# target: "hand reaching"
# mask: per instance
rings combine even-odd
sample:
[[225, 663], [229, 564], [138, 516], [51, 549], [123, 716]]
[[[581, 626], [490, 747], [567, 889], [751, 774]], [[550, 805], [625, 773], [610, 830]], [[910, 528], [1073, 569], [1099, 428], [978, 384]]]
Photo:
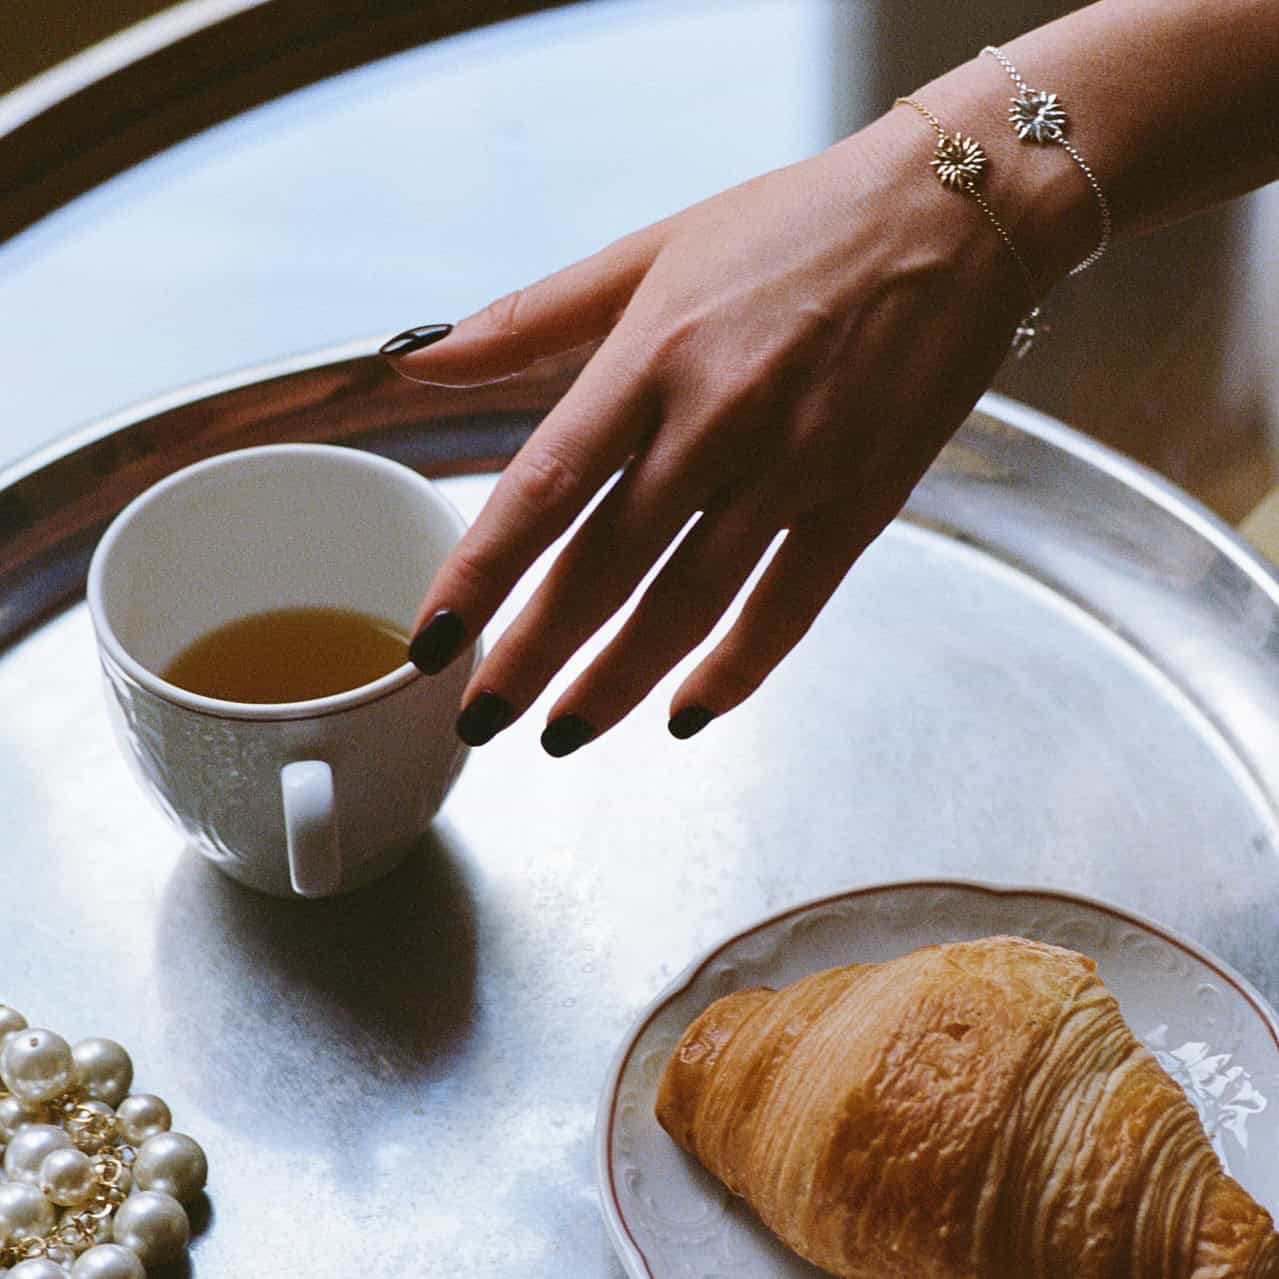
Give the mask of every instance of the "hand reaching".
[[904, 113], [891, 113], [861, 133], [809, 160], [750, 181], [632, 235], [458, 323], [395, 338], [383, 349], [408, 378], [451, 385], [476, 384], [512, 374], [547, 356], [592, 343], [598, 346], [571, 388], [507, 467], [483, 511], [427, 589], [411, 656], [426, 671], [437, 671], [481, 630], [533, 560], [566, 530], [616, 474], [616, 481], [560, 552], [533, 596], [478, 668], [465, 693], [458, 732], [473, 745], [487, 741], [526, 709], [577, 649], [623, 605], [687, 525], [687, 531], [617, 634], [555, 702], [542, 743], [553, 756], [567, 754], [620, 721], [668, 671], [706, 637], [782, 530], [786, 534], [730, 629], [679, 686], [671, 704], [671, 732], [686, 738], [748, 697], [801, 637], [855, 560], [900, 508], [934, 456], [986, 388], [1029, 301], [1021, 273], [978, 210], [927, 177], [932, 138]]

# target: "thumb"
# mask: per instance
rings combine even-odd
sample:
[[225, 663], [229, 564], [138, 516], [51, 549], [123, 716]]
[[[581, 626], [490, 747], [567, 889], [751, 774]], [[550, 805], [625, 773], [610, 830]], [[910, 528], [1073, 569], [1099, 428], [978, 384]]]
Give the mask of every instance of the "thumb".
[[599, 252], [537, 282], [499, 298], [453, 327], [432, 325], [410, 330], [385, 343], [381, 351], [403, 375], [413, 380], [442, 385], [463, 386], [493, 381], [518, 373], [539, 360], [601, 340], [614, 325], [652, 263], [664, 238], [659, 224], [619, 240]]

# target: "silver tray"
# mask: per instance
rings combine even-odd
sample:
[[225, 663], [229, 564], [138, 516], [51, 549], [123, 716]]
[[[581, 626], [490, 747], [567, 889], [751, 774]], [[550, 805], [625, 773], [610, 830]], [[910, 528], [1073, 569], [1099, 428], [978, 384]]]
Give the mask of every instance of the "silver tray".
[[972, 877], [1083, 892], [1157, 919], [1217, 953], [1273, 1000], [1278, 996], [1279, 581], [1240, 540], [1184, 495], [1125, 459], [1014, 403], [988, 396], [793, 654], [750, 703], [683, 744], [664, 730], [670, 680], [617, 730], [571, 758], [551, 761], [536, 745], [545, 705], [472, 757], [421, 853], [387, 881], [342, 902], [284, 903], [244, 892], [187, 849], [135, 786], [110, 739], [82, 591], [86, 559], [103, 524], [137, 491], [180, 465], [225, 448], [284, 439], [336, 439], [389, 454], [440, 478], [465, 514], [474, 514], [501, 465], [563, 387], [571, 368], [464, 393], [414, 387], [386, 372], [363, 344], [196, 389], [119, 416], [0, 474], [0, 812], [4, 819], [5, 960], [0, 999], [70, 1036], [109, 1034], [130, 1046], [141, 1085], [170, 1099], [178, 1125], [207, 1145], [213, 1170], [188, 1273], [201, 1276], [421, 1275], [506, 1277], [621, 1276], [595, 1198], [592, 1126], [609, 1063], [634, 1014], [711, 943], [787, 906], [884, 879]]

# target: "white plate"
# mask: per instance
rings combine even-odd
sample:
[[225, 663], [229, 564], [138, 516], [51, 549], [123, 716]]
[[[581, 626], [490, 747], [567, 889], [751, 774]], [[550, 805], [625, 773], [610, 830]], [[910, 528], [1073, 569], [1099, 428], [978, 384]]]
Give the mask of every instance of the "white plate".
[[1078, 950], [1093, 957], [1133, 1029], [1187, 1089], [1230, 1172], [1273, 1214], [1279, 1206], [1279, 1106], [1266, 1100], [1279, 1098], [1279, 1019], [1249, 983], [1216, 958], [1164, 927], [1099, 901], [1055, 892], [961, 881], [897, 883], [865, 888], [791, 909], [728, 939], [687, 970], [641, 1015], [619, 1052], [601, 1099], [596, 1138], [597, 1172], [605, 1220], [626, 1270], [637, 1279], [809, 1279], [821, 1273], [780, 1245], [744, 1206], [670, 1140], [652, 1115], [658, 1079], [682, 1031], [711, 1001], [732, 990], [758, 984], [781, 986], [815, 970], [847, 963], [885, 960], [923, 945], [1000, 934], [1022, 935]]

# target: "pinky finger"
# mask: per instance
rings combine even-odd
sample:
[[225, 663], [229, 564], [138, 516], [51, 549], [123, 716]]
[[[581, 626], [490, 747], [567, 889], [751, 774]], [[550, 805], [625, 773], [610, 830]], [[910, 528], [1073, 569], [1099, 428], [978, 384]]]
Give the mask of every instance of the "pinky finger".
[[677, 690], [671, 702], [670, 732], [684, 739], [747, 699], [801, 639], [869, 541], [863, 529], [852, 526], [846, 516], [838, 519], [834, 510], [822, 510], [794, 523], [727, 633]]

